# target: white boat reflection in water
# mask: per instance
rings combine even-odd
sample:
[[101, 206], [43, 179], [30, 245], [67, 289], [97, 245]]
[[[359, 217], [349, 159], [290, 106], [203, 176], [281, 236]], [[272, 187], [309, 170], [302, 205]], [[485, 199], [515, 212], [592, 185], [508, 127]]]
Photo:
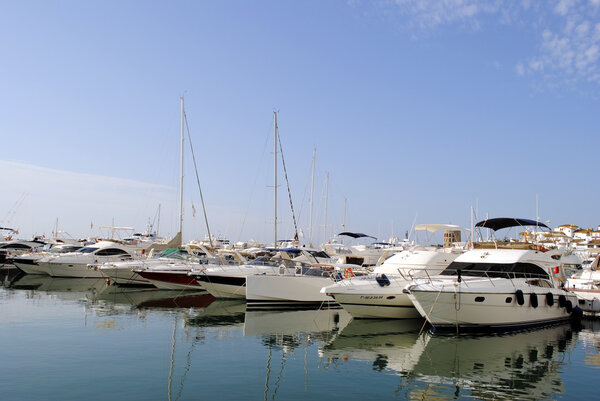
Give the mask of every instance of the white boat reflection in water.
[[251, 310], [247, 310], [245, 314], [244, 336], [282, 336], [309, 337], [313, 340], [319, 339], [322, 340], [328, 339], [336, 333], [346, 327], [352, 318], [348, 313], [341, 309], [311, 309], [307, 310], [265, 311]]
[[105, 280], [101, 278], [97, 279], [71, 278], [65, 278], [53, 277], [46, 275], [23, 275], [10, 284], [10, 288], [15, 289], [32, 290], [49, 293], [55, 298], [63, 300], [78, 300], [84, 298], [94, 302], [98, 295], [106, 286]]
[[373, 370], [383, 370], [405, 377], [400, 391], [407, 398], [427, 399], [431, 397], [445, 398], [442, 393], [455, 390], [454, 397], [473, 397], [479, 399], [543, 399], [555, 394], [566, 393], [562, 378], [564, 361], [570, 357], [578, 336], [570, 324], [566, 324], [510, 334], [477, 336], [440, 336], [425, 332], [420, 336], [417, 331], [406, 333], [394, 333], [401, 329], [397, 322], [380, 322], [379, 326], [360, 321], [353, 321], [330, 343], [321, 350], [322, 356], [327, 359], [328, 366], [339, 365], [355, 361], [371, 361]]

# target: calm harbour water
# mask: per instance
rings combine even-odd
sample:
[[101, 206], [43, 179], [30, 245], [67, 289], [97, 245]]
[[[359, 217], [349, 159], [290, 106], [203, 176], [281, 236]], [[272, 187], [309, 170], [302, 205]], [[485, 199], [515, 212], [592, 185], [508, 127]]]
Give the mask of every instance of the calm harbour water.
[[315, 311], [247, 311], [244, 302], [215, 300], [207, 294], [107, 287], [102, 279], [56, 279], [38, 276], [24, 276], [16, 280], [6, 279], [0, 293], [0, 396], [3, 400], [240, 400], [435, 399], [597, 399], [596, 381], [600, 375], [600, 320], [585, 320], [579, 328], [569, 324], [504, 335], [468, 336], [443, 336], [420, 333], [423, 321], [354, 320], [341, 309]]

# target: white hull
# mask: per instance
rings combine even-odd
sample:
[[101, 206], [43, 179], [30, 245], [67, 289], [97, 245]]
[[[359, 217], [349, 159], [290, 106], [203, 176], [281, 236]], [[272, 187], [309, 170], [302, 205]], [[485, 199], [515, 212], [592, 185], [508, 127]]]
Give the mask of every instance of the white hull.
[[14, 262], [14, 265], [22, 271], [27, 274], [34, 275], [48, 275], [46, 271], [36, 263], [34, 264], [26, 263]]
[[212, 295], [218, 298], [246, 299], [246, 277], [251, 275], [260, 274], [277, 274], [280, 270], [278, 266], [260, 265], [248, 265], [234, 266], [226, 265], [223, 266], [207, 268], [204, 273], [194, 275], [197, 281]]
[[[544, 288], [527, 285], [520, 280], [492, 279], [494, 280], [482, 280], [459, 283], [437, 283], [421, 285], [414, 285], [409, 287], [409, 296], [419, 313], [429, 321], [435, 329], [509, 329], [553, 323], [567, 320], [571, 318], [571, 313], [564, 307], [559, 305], [559, 296], [564, 295], [567, 301], [571, 302], [572, 307], [578, 306], [575, 294], [554, 288]], [[518, 305], [516, 293], [517, 288], [523, 291], [524, 305]], [[546, 297], [547, 292], [552, 294], [552, 306], [548, 305]], [[534, 307], [531, 294], [536, 294], [538, 305]]]
[[[412, 319], [422, 317], [406, 294], [398, 294], [387, 296], [367, 294], [336, 294], [334, 298], [343, 308], [355, 318], [382, 319]], [[387, 297], [394, 297], [392, 300]]]
[[150, 281], [142, 277], [131, 269], [135, 268], [139, 268], [139, 266], [134, 266], [130, 268], [116, 267], [111, 267], [103, 266], [99, 269], [105, 277], [109, 278], [111, 282], [120, 285], [151, 285]]
[[410, 282], [398, 276], [387, 275], [390, 283], [389, 285], [382, 286], [378, 284], [374, 276], [358, 277], [341, 281], [332, 286], [324, 288], [323, 291], [330, 295], [347, 311], [355, 318], [386, 319], [413, 319], [421, 316], [407, 295], [402, 292], [403, 288]]
[[207, 281], [202, 281], [200, 283], [204, 289], [205, 289], [212, 295], [217, 298], [240, 299], [246, 299], [246, 288], [245, 283], [242, 285], [235, 285], [218, 283]]
[[314, 304], [318, 306], [322, 304], [335, 303], [333, 298], [320, 292], [322, 287], [333, 284], [333, 280], [327, 277], [283, 275], [253, 275], [246, 278], [246, 298], [249, 304], [256, 306], [272, 307], [281, 306], [292, 306], [295, 304]]
[[53, 277], [89, 278], [105, 278], [100, 269], [96, 266], [88, 266], [88, 264], [70, 263], [64, 263], [39, 262], [40, 267], [48, 274]]
[[203, 291], [204, 287], [201, 285], [194, 285], [184, 284], [169, 282], [161, 280], [156, 280], [148, 279], [148, 281], [156, 287], [160, 289], [169, 290], [190, 290]]

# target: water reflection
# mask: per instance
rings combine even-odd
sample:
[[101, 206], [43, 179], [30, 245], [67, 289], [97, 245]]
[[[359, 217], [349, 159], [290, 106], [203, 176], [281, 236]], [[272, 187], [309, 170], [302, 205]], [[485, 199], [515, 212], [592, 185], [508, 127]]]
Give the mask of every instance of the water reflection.
[[243, 300], [227, 300], [217, 299], [201, 311], [195, 312], [188, 317], [185, 324], [188, 326], [201, 327], [217, 327], [221, 326], [242, 327], [244, 322], [246, 307], [246, 302]]
[[[255, 374], [249, 382], [240, 384], [256, 389], [257, 375], [260, 394], [254, 392], [249, 398], [289, 398], [296, 391], [304, 391], [306, 398], [331, 390], [331, 384], [353, 380], [365, 380], [366, 398], [439, 399], [475, 398], [480, 399], [535, 399], [554, 398], [567, 391], [575, 398], [592, 398], [593, 391], [577, 383], [592, 382], [600, 367], [600, 320], [583, 320], [581, 329], [563, 325], [510, 334], [481, 336], [443, 336], [420, 333], [423, 320], [354, 320], [342, 309], [322, 310], [249, 311], [244, 300], [215, 300], [205, 292], [169, 291], [108, 286], [100, 279], [62, 279], [45, 276], [12, 277], [1, 291], [7, 310], [18, 310], [19, 302], [34, 306], [27, 310], [57, 311], [70, 308], [41, 309], [58, 304], [47, 300], [65, 300], [64, 304], [85, 305], [72, 309], [77, 320], [84, 308], [86, 317], [96, 319], [94, 330], [85, 330], [73, 325], [87, 340], [84, 347], [96, 342], [113, 345], [132, 336], [146, 339], [154, 353], [161, 354], [154, 361], [169, 399], [180, 399], [185, 394], [197, 395], [200, 387], [192, 369], [199, 369], [210, 385], [237, 368], [237, 377], [250, 377], [250, 370]], [[134, 365], [136, 351], [119, 363]], [[346, 393], [335, 393], [342, 397], [359, 395], [349, 385]], [[592, 378], [575, 382], [581, 371]], [[245, 352], [239, 355], [239, 348], [229, 345], [242, 343]], [[103, 347], [98, 345], [96, 358], [102, 357]], [[56, 320], [56, 327], [62, 327], [63, 320]], [[60, 348], [60, 335], [53, 339]], [[103, 368], [109, 371], [115, 367], [109, 364]], [[137, 324], [149, 316], [153, 317], [142, 324]], [[211, 354], [211, 347], [222, 347]], [[55, 323], [47, 320], [45, 328]], [[205, 371], [208, 365], [216, 371]]]
[[600, 320], [596, 319], [587, 319], [582, 321], [582, 329], [579, 335], [579, 337], [583, 344], [584, 354], [584, 364], [593, 368], [600, 369]]
[[385, 369], [400, 373], [405, 373], [412, 370], [423, 352], [431, 336], [419, 336], [418, 333], [423, 325], [424, 321], [420, 319], [390, 320], [355, 319], [348, 324], [335, 339], [321, 349], [321, 354], [326, 360], [328, 365], [336, 365], [351, 360], [356, 360], [372, 362], [372, 368], [377, 371], [381, 371]]
[[373, 324], [367, 321], [355, 320], [345, 328], [336, 339], [322, 348], [322, 354], [329, 364], [343, 364], [353, 360], [371, 362], [373, 370], [396, 374], [404, 378], [397, 392], [411, 399], [434, 398], [448, 399], [462, 397], [473, 397], [487, 399], [533, 399], [546, 398], [566, 391], [561, 377], [577, 338], [578, 334], [570, 325], [563, 325], [524, 332], [501, 335], [475, 336], [435, 336], [428, 333], [417, 335], [420, 323], [381, 321]]
[[322, 310], [246, 311], [245, 315], [244, 336], [256, 336], [261, 338], [265, 345], [280, 345], [294, 348], [304, 342], [321, 341], [328, 341], [351, 322], [351, 316], [342, 309], [326, 309]]

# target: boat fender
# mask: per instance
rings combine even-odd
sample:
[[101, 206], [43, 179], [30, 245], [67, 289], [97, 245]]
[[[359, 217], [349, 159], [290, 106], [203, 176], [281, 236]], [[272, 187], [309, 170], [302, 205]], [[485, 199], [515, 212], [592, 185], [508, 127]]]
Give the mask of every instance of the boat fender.
[[382, 287], [391, 285], [390, 284], [390, 281], [388, 277], [384, 274], [383, 274], [376, 276], [376, 278], [377, 283]]
[[518, 304], [520, 305], [524, 305], [524, 298], [523, 291], [521, 290], [517, 290], [515, 293], [516, 299]]
[[459, 284], [462, 280], [461, 275], [462, 275], [462, 271], [461, 269], [457, 269], [457, 281]]
[[561, 294], [558, 299], [559, 307], [565, 307], [566, 303], [566, 296]]
[[571, 316], [576, 319], [581, 319], [583, 316], [583, 311], [579, 306], [575, 306], [572, 311]]
[[573, 306], [571, 301], [569, 300], [567, 300], [565, 304], [566, 311], [567, 313], [571, 313], [573, 310]]
[[536, 293], [532, 293], [530, 296], [530, 301], [531, 305], [533, 308], [537, 308], [538, 306], [538, 298]]
[[549, 291], [546, 295], [546, 302], [548, 306], [553, 306], [554, 302], [554, 295], [550, 292]]

